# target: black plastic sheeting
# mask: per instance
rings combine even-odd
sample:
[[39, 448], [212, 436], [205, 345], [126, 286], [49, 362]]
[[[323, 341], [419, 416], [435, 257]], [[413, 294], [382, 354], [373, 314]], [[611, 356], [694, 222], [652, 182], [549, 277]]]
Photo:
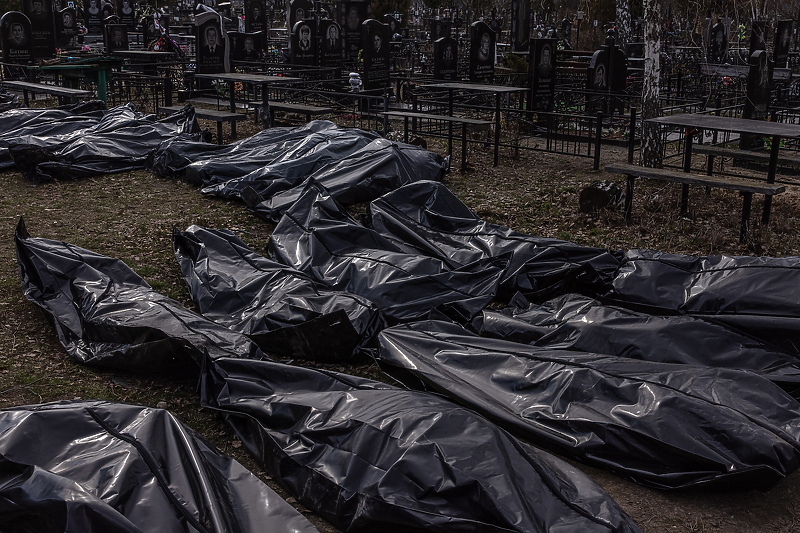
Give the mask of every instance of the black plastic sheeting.
[[318, 530], [277, 494], [237, 462], [222, 454], [167, 411], [139, 406], [96, 401], [53, 403], [0, 410], [0, 528], [4, 531], [47, 533], [138, 533], [149, 532], [244, 533], [251, 532], [312, 533]]
[[800, 457], [800, 404], [767, 380], [749, 372], [696, 366], [645, 362], [632, 359], [534, 347], [475, 336], [455, 324], [430, 321], [387, 328], [378, 336], [381, 343], [379, 361], [385, 370], [411, 387], [422, 387], [444, 395], [483, 414], [522, 438], [595, 466], [607, 468], [638, 483], [663, 489], [696, 486], [711, 486], [767, 489], [798, 468]]
[[421, 181], [407, 185], [372, 202], [369, 208], [369, 225], [385, 236], [415, 247], [423, 253], [442, 260], [451, 268], [457, 268], [481, 259], [506, 255], [510, 257], [510, 263], [501, 283], [500, 298], [509, 299], [517, 292], [522, 292], [530, 301], [542, 301], [565, 293], [602, 294], [609, 290], [611, 281], [619, 264], [620, 257], [603, 249], [582, 246], [562, 240], [529, 236], [518, 233], [508, 228], [481, 220], [441, 183]]
[[629, 250], [613, 282], [613, 289], [603, 301], [656, 314], [687, 314], [732, 327], [768, 343], [773, 343], [787, 352], [800, 355], [800, 301], [797, 288], [800, 284], [800, 257], [779, 258], [740, 256], [690, 256], [671, 254], [649, 250]]
[[173, 231], [173, 242], [177, 259], [195, 305], [203, 316], [219, 324], [250, 337], [266, 352], [285, 357], [308, 359], [320, 362], [348, 362], [363, 356], [362, 349], [374, 343], [375, 337], [384, 324], [380, 311], [369, 300], [347, 293], [329, 290], [303, 273], [270, 260], [254, 252], [232, 232], [191, 226], [185, 232]]
[[3, 112], [12, 109], [18, 108], [22, 106], [18, 96], [9, 92], [4, 89], [0, 89], [0, 112]]
[[9, 148], [10, 155], [25, 178], [36, 183], [57, 180], [68, 180], [111, 173], [143, 169], [148, 158], [161, 143], [180, 134], [196, 134], [200, 140], [200, 129], [195, 119], [194, 110], [190, 107], [160, 120], [137, 111], [134, 105], [129, 103], [109, 110], [101, 120], [78, 137], [55, 145], [41, 146], [34, 144], [16, 143]]
[[89, 101], [83, 103], [55, 108], [24, 108], [8, 110], [0, 114], [0, 169], [10, 168], [15, 165], [8, 151], [9, 146], [20, 143], [42, 147], [53, 146], [78, 138], [88, 130], [99, 122], [105, 112], [105, 103], [101, 101]]
[[269, 245], [270, 256], [279, 262], [304, 272], [330, 288], [359, 295], [373, 302], [385, 315], [390, 322], [408, 321], [428, 317], [432, 310], [464, 322], [470, 320], [493, 300], [506, 263], [505, 257], [484, 259], [453, 270], [442, 260], [421, 255], [417, 250], [392, 241], [359, 224], [320, 186], [312, 183], [300, 198], [284, 216], [273, 231]]
[[753, 371], [774, 382], [795, 396], [800, 392], [800, 359], [796, 354], [792, 354], [731, 328], [686, 315], [668, 316], [654, 316], [614, 306], [607, 306], [589, 297], [571, 294], [537, 305], [522, 301], [498, 311], [486, 310], [473, 321], [472, 327], [479, 335], [548, 348], [577, 350], [658, 362], [690, 364]]
[[480, 416], [435, 395], [407, 391], [362, 378], [263, 361], [220, 359], [209, 363], [200, 382], [201, 401], [206, 406], [219, 409], [247, 448], [266, 465], [271, 474], [303, 503], [347, 532], [474, 532], [490, 533], [563, 531], [598, 532], [639, 532], [637, 526], [592, 480], [564, 462], [521, 443]]
[[272, 172], [280, 174], [301, 172], [306, 175], [329, 161], [329, 158], [347, 155], [352, 149], [364, 146], [377, 137], [376, 133], [356, 129], [342, 128], [329, 121], [313, 121], [300, 127], [279, 127], [262, 130], [249, 137], [224, 146], [198, 142], [184, 138], [176, 138], [165, 142], [155, 151], [149, 168], [159, 176], [183, 178], [190, 182], [207, 188], [204, 192], [213, 193], [228, 197], [239, 197], [236, 190], [252, 184], [257, 176], [266, 176], [265, 167], [277, 166]]
[[18, 264], [25, 296], [42, 310], [55, 329], [61, 343], [71, 357], [82, 363], [103, 367], [150, 373], [197, 373], [205, 357], [240, 356], [263, 357], [259, 349], [246, 337], [214, 323], [188, 310], [178, 303], [155, 291], [123, 262], [66, 243], [28, 236], [23, 220], [19, 222], [15, 235]]
[[287, 172], [283, 176], [267, 174], [268, 183], [260, 182], [258, 187], [250, 187], [241, 191], [242, 198], [256, 215], [267, 220], [278, 221], [281, 215], [299, 199], [305, 189], [304, 182], [311, 179], [324, 187], [339, 203], [347, 205], [371, 200], [406, 184], [421, 180], [441, 180], [448, 167], [449, 160], [418, 146], [400, 143], [381, 138], [374, 140], [364, 147], [347, 156], [336, 158], [329, 164], [305, 176]]

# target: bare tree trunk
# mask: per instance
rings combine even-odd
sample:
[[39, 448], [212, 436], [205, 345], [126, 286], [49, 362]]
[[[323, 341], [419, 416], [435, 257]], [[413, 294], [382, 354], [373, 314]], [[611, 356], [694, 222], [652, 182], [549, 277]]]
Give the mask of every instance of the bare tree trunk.
[[629, 6], [629, 0], [617, 0], [616, 5], [616, 20], [617, 24], [616, 29], [617, 42], [624, 50], [624, 45], [630, 41], [632, 24]]
[[[662, 17], [661, 0], [644, 0], [643, 8], [644, 42], [644, 53], [645, 57], [642, 98], [642, 121], [660, 116], [660, 51], [661, 47], [660, 34]], [[641, 157], [643, 166], [654, 167], [660, 166], [662, 153], [658, 126], [643, 121]]]

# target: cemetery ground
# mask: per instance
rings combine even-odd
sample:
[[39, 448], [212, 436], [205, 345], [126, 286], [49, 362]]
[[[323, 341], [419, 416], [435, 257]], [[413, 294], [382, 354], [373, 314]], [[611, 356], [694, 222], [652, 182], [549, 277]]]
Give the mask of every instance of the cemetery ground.
[[[99, 370], [79, 365], [68, 359], [53, 330], [35, 306], [24, 299], [17, 270], [12, 235], [19, 218], [24, 217], [31, 235], [69, 242], [124, 261], [157, 290], [193, 308], [170, 247], [172, 227], [183, 229], [192, 224], [235, 230], [254, 249], [263, 254], [273, 225], [251, 215], [242, 204], [201, 195], [194, 186], [141, 171], [35, 186], [26, 183], [17, 171], [2, 172], [3, 192], [0, 197], [0, 408], [76, 398], [99, 399], [167, 408], [226, 453], [243, 463], [304, 512], [324, 532], [338, 532], [282, 491], [250, 457], [214, 413], [200, 407], [193, 377], [165, 378]], [[527, 151], [514, 159], [509, 149], [502, 150], [500, 167], [491, 167], [492, 148], [477, 147], [469, 154], [470, 168], [464, 175], [453, 170], [444, 181], [480, 218], [529, 234], [556, 238], [613, 249], [648, 248], [675, 253], [787, 256], [800, 254], [800, 186], [792, 186], [774, 201], [770, 228], [753, 228], [748, 243], [738, 244], [741, 199], [736, 193], [715, 189], [708, 197], [703, 189], [692, 189], [690, 218], [684, 220], [679, 214], [680, 185], [649, 182], [637, 183], [633, 224], [626, 225], [620, 212], [579, 213], [578, 196], [582, 188], [599, 179], [611, 179], [624, 186], [624, 177], [592, 171], [589, 159]], [[662, 492], [638, 486], [607, 472], [572, 463], [600, 483], [645, 532], [800, 532], [800, 471], [793, 474], [769, 491], [692, 491]], [[336, 370], [387, 381], [376, 366], [367, 362], [360, 365], [331, 367]], [[603, 147], [602, 164], [625, 159], [625, 149]], [[758, 222], [763, 198], [754, 198], [753, 219]], [[446, 154], [445, 143], [431, 142], [428, 148]], [[363, 212], [364, 205], [351, 208], [351, 213]]]

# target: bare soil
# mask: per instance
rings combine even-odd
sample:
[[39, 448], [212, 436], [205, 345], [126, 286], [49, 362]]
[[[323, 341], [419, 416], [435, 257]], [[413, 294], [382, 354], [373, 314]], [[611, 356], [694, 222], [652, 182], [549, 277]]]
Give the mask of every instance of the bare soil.
[[[95, 370], [69, 361], [49, 324], [33, 305], [24, 300], [20, 287], [12, 238], [16, 222], [23, 216], [31, 235], [66, 241], [124, 261], [158, 290], [192, 307], [171, 251], [171, 227], [185, 228], [190, 224], [237, 229], [254, 249], [263, 251], [273, 226], [252, 216], [243, 205], [202, 196], [193, 186], [177, 181], [159, 178], [143, 171], [31, 187], [15, 170], [0, 174], [4, 188], [0, 201], [0, 289], [0, 407], [82, 398], [106, 399], [168, 408], [225, 452], [233, 456], [280, 491], [278, 487], [246, 453], [216, 416], [200, 407], [192, 381]], [[580, 213], [577, 206], [580, 190], [595, 180], [610, 179], [624, 186], [623, 177], [592, 171], [590, 159], [525, 151], [518, 157], [503, 149], [500, 167], [491, 167], [491, 148], [477, 147], [468, 154], [471, 165], [467, 173], [451, 172], [444, 182], [481, 217], [529, 234], [567, 239], [582, 244], [614, 249], [649, 248], [675, 253], [789, 256], [800, 254], [800, 221], [795, 215], [800, 205], [800, 188], [793, 186], [774, 201], [771, 225], [766, 229], [756, 223], [744, 245], [738, 242], [741, 199], [737, 194], [723, 191], [693, 191], [690, 216], [682, 219], [678, 214], [679, 186], [654, 183], [637, 184], [633, 224], [627, 225], [619, 212]], [[646, 532], [800, 532], [800, 474], [794, 473], [770, 491], [686, 491], [664, 492], [643, 488], [607, 472], [575, 464], [599, 482]], [[374, 366], [339, 368], [346, 372], [381, 378]], [[603, 163], [625, 158], [622, 149], [603, 148]], [[298, 505], [325, 532], [339, 531]], [[754, 199], [753, 220], [760, 219], [761, 199]], [[429, 148], [444, 153], [444, 145], [434, 142]], [[294, 499], [282, 492], [289, 501], [297, 505]]]

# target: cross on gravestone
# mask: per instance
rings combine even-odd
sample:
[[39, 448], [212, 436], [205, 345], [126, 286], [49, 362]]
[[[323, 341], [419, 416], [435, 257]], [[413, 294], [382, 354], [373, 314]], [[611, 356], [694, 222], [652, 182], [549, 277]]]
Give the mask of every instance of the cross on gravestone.
[[317, 65], [316, 50], [316, 24], [314, 20], [310, 19], [298, 21], [292, 29], [290, 50], [291, 48], [290, 63], [298, 65]]
[[774, 52], [774, 66], [778, 68], [787, 68], [789, 53], [791, 43], [793, 20], [780, 20], [777, 24], [775, 36], [775, 43], [773, 48]]
[[31, 27], [30, 20], [23, 13], [16, 11], [9, 11], [0, 18], [0, 45], [3, 51], [3, 61], [10, 63], [28, 63], [33, 59], [31, 37]]
[[528, 52], [530, 48], [530, 28], [531, 6], [531, 0], [512, 0], [511, 5], [511, 38], [512, 52]]
[[253, 33], [267, 30], [266, 17], [266, 6], [264, 0], [251, 0], [244, 3], [245, 13], [245, 31], [248, 33]]
[[458, 44], [456, 40], [450, 37], [442, 37], [434, 42], [434, 66], [433, 71], [434, 79], [441, 80], [458, 80], [458, 74], [457, 70], [458, 60]]
[[362, 46], [364, 88], [366, 90], [381, 89], [389, 86], [389, 65], [390, 61], [389, 46], [389, 32], [387, 24], [383, 24], [374, 19], [368, 19], [362, 23]]
[[530, 57], [532, 109], [549, 111], [553, 109], [556, 77], [556, 39], [532, 39], [531, 44], [531, 52]]
[[136, 26], [135, 6], [132, 0], [117, 0], [117, 12], [120, 18], [120, 22], [125, 25], [129, 31], [135, 30]]
[[106, 50], [110, 53], [122, 50], [128, 50], [129, 48], [127, 26], [123, 24], [109, 24], [105, 26], [105, 44]]
[[362, 1], [355, 1], [351, 0], [342, 2], [341, 22], [344, 32], [344, 47], [345, 53], [348, 58], [355, 59], [361, 46], [361, 23], [366, 20], [367, 4]]
[[494, 79], [495, 47], [495, 34], [485, 22], [479, 21], [471, 24], [470, 59], [470, 68], [469, 75], [470, 81], [475, 82], [491, 83]]
[[33, 58], [52, 58], [55, 54], [55, 29], [53, 7], [51, 1], [41, 0], [24, 0], [24, 12], [29, 19], [31, 24], [31, 41]]
[[228, 54], [229, 44], [227, 34], [222, 26], [222, 18], [217, 12], [204, 12], [195, 16], [197, 52], [196, 70], [200, 73], [209, 73], [230, 72], [230, 67]]
[[323, 66], [333, 66], [337, 67], [341, 65], [343, 54], [343, 38], [342, 27], [333, 20], [323, 19], [319, 24], [321, 39], [321, 47], [319, 50], [319, 63]]
[[66, 7], [56, 13], [56, 42], [58, 47], [64, 49], [72, 49], [77, 47], [77, 29], [76, 25], [77, 15], [75, 7]]

